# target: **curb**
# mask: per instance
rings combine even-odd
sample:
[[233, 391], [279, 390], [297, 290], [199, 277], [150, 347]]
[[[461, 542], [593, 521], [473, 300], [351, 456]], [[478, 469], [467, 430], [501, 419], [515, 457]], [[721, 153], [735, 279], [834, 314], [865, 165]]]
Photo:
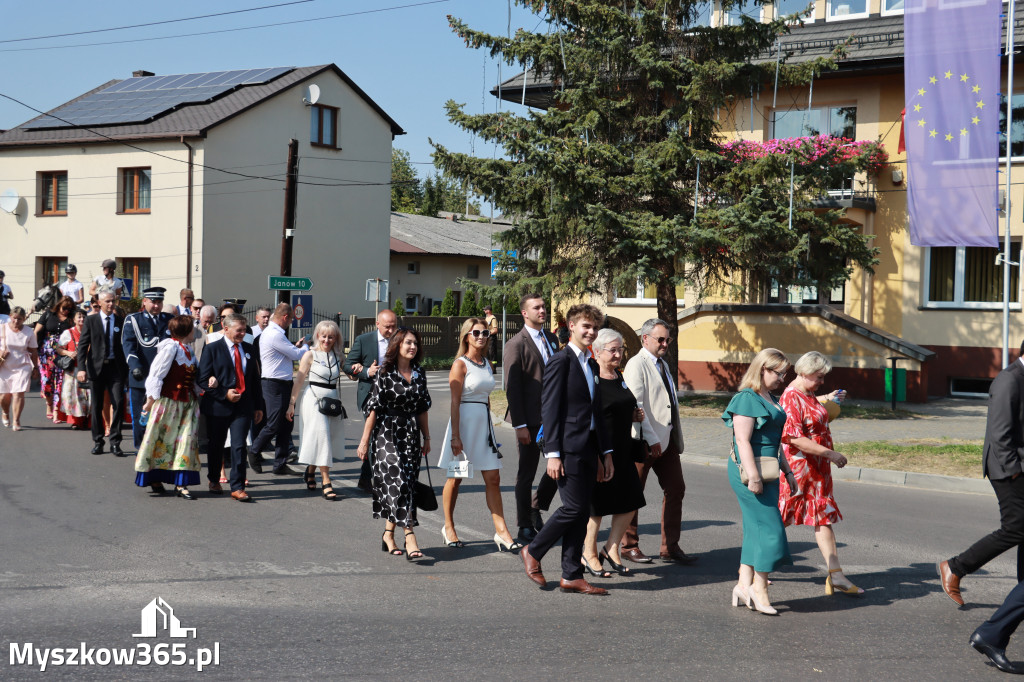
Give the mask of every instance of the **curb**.
[[[833, 469], [833, 478], [837, 480], [887, 486], [913, 488], [934, 491], [987, 495], [994, 496], [994, 491], [987, 479], [978, 479], [912, 472], [875, 469], [849, 466], [840, 469]], [[681, 461], [692, 464], [723, 467], [727, 465], [728, 459], [722, 457], [694, 454], [682, 454]]]

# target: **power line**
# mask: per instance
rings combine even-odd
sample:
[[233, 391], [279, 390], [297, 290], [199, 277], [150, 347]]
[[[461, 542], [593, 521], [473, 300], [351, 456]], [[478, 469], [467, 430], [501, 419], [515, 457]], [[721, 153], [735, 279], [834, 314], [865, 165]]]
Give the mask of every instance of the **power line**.
[[327, 16], [241, 27], [156, 37], [131, 39], [67, 45], [57, 45], [45, 47], [13, 48], [0, 49], [0, 52], [31, 51], [64, 49], [81, 47], [104, 46], [112, 45], [201, 36], [258, 29], [305, 23], [405, 9], [449, 2], [452, 0], [424, 0], [426, 1], [382, 8], [370, 9]]
[[64, 33], [41, 36], [9, 39], [0, 40], [0, 44], [31, 41], [115, 31], [139, 28], [174, 23], [238, 14], [312, 2], [315, 0], [291, 0], [293, 1], [270, 5], [222, 12], [175, 19], [163, 20], [124, 26]]

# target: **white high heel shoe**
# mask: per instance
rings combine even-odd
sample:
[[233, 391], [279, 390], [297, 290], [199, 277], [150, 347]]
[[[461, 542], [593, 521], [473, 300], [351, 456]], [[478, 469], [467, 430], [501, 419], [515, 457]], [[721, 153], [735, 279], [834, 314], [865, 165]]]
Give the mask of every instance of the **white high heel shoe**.
[[757, 597], [753, 594], [753, 590], [749, 590], [748, 595], [750, 600], [748, 603], [748, 608], [755, 611], [768, 615], [778, 615], [778, 611], [769, 605], [763, 605], [758, 601]]
[[498, 548], [499, 552], [519, 552], [524, 546], [517, 540], [514, 538], [510, 544], [502, 539], [499, 534], [495, 533], [493, 539]]
[[748, 591], [744, 589], [738, 584], [732, 589], [732, 606], [737, 607], [742, 602], [744, 606], [750, 607], [750, 597]]

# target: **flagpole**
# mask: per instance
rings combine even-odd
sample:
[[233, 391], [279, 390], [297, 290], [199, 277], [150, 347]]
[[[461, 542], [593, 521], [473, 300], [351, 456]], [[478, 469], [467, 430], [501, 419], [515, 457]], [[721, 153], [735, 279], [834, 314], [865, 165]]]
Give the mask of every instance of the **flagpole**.
[[1009, 317], [1010, 295], [1011, 239], [1011, 204], [1012, 138], [1012, 99], [1014, 87], [1014, 54], [1015, 50], [1014, 25], [1015, 0], [1010, 0], [1008, 4], [1007, 33], [1007, 81], [1006, 134], [1006, 164], [1005, 173], [1006, 179], [1004, 225], [1003, 279], [1002, 354], [1002, 368], [1008, 367], [1009, 362]]

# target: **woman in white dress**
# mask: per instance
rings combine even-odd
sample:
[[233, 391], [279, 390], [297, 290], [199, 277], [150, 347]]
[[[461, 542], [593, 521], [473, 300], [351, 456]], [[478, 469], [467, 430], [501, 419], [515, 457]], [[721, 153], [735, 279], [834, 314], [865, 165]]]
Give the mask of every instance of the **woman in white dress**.
[[[498, 451], [491, 418], [489, 397], [495, 386], [493, 371], [485, 356], [490, 334], [484, 319], [470, 318], [463, 323], [460, 333], [460, 344], [458, 356], [451, 369], [449, 379], [451, 394], [451, 416], [445, 436], [438, 467], [444, 470], [453, 459], [464, 457], [471, 463], [474, 476], [478, 471], [484, 479], [486, 500], [495, 529], [494, 541], [500, 551], [519, 551], [523, 546], [512, 538], [504, 520], [500, 484], [501, 455]], [[443, 504], [445, 523], [441, 530], [443, 539], [449, 547], [463, 547], [454, 526], [454, 509], [462, 478], [448, 478], [443, 489]]]
[[344, 453], [345, 439], [343, 418], [330, 416], [320, 413], [318, 402], [325, 398], [339, 400], [338, 383], [341, 376], [341, 337], [339, 329], [334, 322], [325, 320], [318, 323], [313, 332], [314, 347], [301, 358], [286, 418], [293, 421], [297, 404], [301, 421], [301, 429], [298, 462], [305, 465], [304, 478], [308, 490], [316, 491], [315, 473], [318, 467], [321, 473], [323, 497], [330, 502], [341, 499], [334, 490], [330, 478], [330, 469], [336, 453], [340, 456]]

